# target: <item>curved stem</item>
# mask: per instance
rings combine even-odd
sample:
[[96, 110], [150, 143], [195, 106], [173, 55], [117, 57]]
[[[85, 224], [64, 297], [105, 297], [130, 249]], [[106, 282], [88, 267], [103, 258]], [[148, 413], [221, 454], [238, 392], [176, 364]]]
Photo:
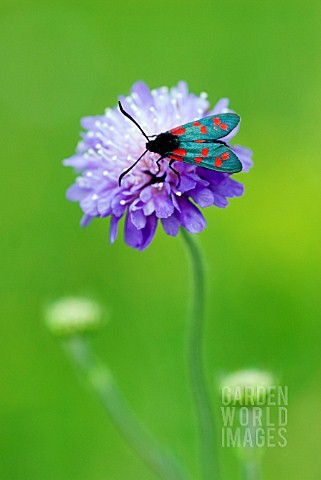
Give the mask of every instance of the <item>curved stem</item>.
[[243, 472], [244, 480], [260, 480], [261, 476], [260, 469], [260, 465], [259, 461], [253, 460], [244, 460], [243, 465]]
[[[243, 475], [244, 480], [261, 480], [261, 449], [256, 446], [256, 440], [258, 431], [261, 427], [257, 427], [256, 422], [254, 418], [254, 411], [252, 407], [248, 407], [248, 415], [249, 417], [247, 425], [244, 428], [244, 430], [249, 429], [250, 436], [253, 447], [242, 447], [239, 453], [241, 456]], [[243, 433], [241, 428], [242, 438], [245, 438], [245, 431]]]
[[192, 281], [193, 288], [191, 298], [191, 304], [190, 321], [188, 333], [188, 369], [197, 415], [199, 427], [201, 466], [204, 480], [219, 480], [219, 469], [216, 442], [218, 438], [216, 434], [210, 398], [208, 393], [203, 363], [203, 352], [202, 348], [204, 321], [204, 302], [205, 292], [204, 263], [197, 241], [182, 227], [181, 234], [185, 244], [190, 261]]
[[135, 451], [138, 456], [163, 480], [190, 480], [190, 478], [182, 468], [175, 458], [166, 450], [161, 447], [147, 432], [127, 404], [122, 395], [109, 370], [98, 361], [93, 354], [88, 341], [82, 336], [77, 337], [73, 336], [66, 340], [65, 345], [67, 352], [82, 375], [84, 375], [92, 389], [94, 390], [109, 415], [120, 432]]

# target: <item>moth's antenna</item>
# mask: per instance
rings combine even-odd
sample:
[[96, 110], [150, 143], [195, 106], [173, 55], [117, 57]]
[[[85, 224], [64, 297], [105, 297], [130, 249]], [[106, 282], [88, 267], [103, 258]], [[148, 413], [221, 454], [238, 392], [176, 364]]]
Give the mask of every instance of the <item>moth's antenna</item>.
[[147, 140], [148, 142], [149, 140], [149, 138], [148, 137], [141, 127], [134, 118], [125, 111], [122, 106], [120, 101], [118, 102], [121, 113], [128, 118], [138, 127], [141, 132], [145, 137]]
[[129, 173], [143, 157], [147, 152], [148, 150], [147, 148], [144, 153], [127, 169], [123, 172], [121, 174], [119, 177], [118, 182], [119, 186], [121, 186], [121, 182], [123, 177]]

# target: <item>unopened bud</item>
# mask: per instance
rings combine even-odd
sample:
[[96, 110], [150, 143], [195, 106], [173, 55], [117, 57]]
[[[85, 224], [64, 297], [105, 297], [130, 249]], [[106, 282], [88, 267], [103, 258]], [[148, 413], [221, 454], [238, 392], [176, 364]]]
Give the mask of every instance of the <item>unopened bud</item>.
[[244, 405], [248, 406], [263, 405], [269, 397], [271, 389], [274, 388], [275, 380], [272, 374], [270, 372], [253, 369], [238, 371], [228, 375], [221, 379], [220, 388], [223, 404], [228, 405]]
[[65, 297], [53, 303], [46, 309], [45, 316], [46, 323], [51, 332], [57, 335], [62, 336], [70, 335], [92, 331], [98, 329], [102, 321], [102, 310], [99, 304], [95, 301], [91, 299], [83, 297]]

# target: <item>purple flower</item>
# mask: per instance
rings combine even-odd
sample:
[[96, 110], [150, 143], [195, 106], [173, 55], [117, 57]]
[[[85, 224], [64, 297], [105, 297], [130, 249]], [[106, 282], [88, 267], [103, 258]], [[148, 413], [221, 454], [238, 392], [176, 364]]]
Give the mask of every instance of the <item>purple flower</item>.
[[[76, 155], [64, 161], [64, 165], [74, 167], [79, 175], [66, 194], [69, 200], [79, 202], [84, 214], [80, 225], [86, 226], [93, 217], [111, 217], [110, 228], [110, 241], [114, 242], [117, 236], [119, 220], [125, 215], [124, 237], [126, 244], [141, 251], [146, 248], [153, 239], [159, 218], [166, 233], [175, 236], [181, 226], [193, 233], [198, 233], [205, 228], [206, 222], [198, 207], [203, 208], [214, 205], [221, 208], [228, 206], [228, 198], [243, 195], [243, 185], [235, 180], [228, 174], [178, 162], [173, 165], [179, 171], [181, 180], [178, 188], [177, 176], [168, 167], [168, 162], [162, 161], [159, 175], [156, 161], [159, 155], [148, 152], [135, 168], [123, 178], [121, 187], [118, 186], [118, 176], [140, 156], [145, 149], [146, 140], [136, 126], [116, 108], [107, 109], [103, 115], [82, 118], [82, 126], [86, 131], [81, 134], [82, 139], [78, 145]], [[206, 116], [229, 111], [227, 99], [221, 99], [211, 110], [205, 93], [197, 96], [188, 92], [187, 84], [183, 82], [170, 89], [163, 87], [152, 91], [142, 82], [138, 82], [132, 86], [130, 97], [120, 97], [123, 107], [142, 127], [148, 135], [158, 134], [177, 126]], [[240, 146], [231, 146], [242, 163], [244, 173], [252, 166], [251, 150]], [[231, 138], [237, 133], [238, 127], [223, 140], [229, 143]]]

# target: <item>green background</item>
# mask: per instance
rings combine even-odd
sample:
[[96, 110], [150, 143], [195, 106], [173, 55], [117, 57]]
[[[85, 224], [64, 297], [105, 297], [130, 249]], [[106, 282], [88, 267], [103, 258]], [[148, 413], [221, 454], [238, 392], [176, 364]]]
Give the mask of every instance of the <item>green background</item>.
[[[225, 95], [244, 121], [236, 142], [254, 148], [255, 169], [240, 177], [247, 187], [245, 197], [232, 200], [228, 209], [209, 208], [204, 212], [209, 225], [198, 237], [206, 253], [210, 286], [206, 335], [206, 358], [215, 398], [214, 377], [241, 368], [256, 367], [272, 370], [289, 390], [288, 447], [268, 449], [263, 459], [264, 479], [319, 479], [321, 467], [320, 444], [320, 210], [320, 172], [321, 86], [320, 39], [321, 5], [319, 1], [161, 1], [12, 1], [2, 1], [0, 25], [1, 197], [1, 286], [0, 385], [1, 393], [0, 478], [6, 480], [52, 480], [155, 479], [123, 441], [93, 395], [78, 378], [59, 345], [44, 328], [41, 312], [46, 302], [67, 294], [90, 294], [102, 302], [109, 311], [110, 321], [92, 342], [114, 372], [125, 395], [141, 418], [163, 442], [171, 445], [195, 473], [195, 427], [184, 363], [184, 334], [189, 278], [181, 240], [167, 237], [160, 228], [148, 251], [139, 253], [124, 245], [121, 237], [112, 247], [108, 242], [108, 220], [98, 220], [85, 230], [79, 229], [80, 207], [65, 200], [65, 191], [75, 178], [71, 169], [61, 167], [61, 160], [72, 154], [78, 139], [80, 117], [103, 112], [105, 107], [115, 105], [118, 94], [128, 93], [133, 82], [142, 78], [153, 88], [186, 79], [192, 92], [207, 91], [212, 104]], [[221, 462], [226, 479], [237, 479], [239, 469], [233, 449], [222, 451]]]

